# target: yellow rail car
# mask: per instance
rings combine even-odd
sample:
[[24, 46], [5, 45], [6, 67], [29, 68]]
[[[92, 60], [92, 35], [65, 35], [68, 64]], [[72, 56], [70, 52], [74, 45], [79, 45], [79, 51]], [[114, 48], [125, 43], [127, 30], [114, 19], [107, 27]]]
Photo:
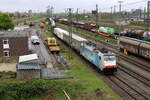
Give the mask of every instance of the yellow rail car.
[[46, 43], [47, 41], [46, 45], [47, 43], [48, 48], [52, 53], [56, 52], [57, 54], [60, 50], [58, 43], [57, 45], [56, 39], [52, 37], [52, 39], [50, 36], [48, 39], [47, 37]]

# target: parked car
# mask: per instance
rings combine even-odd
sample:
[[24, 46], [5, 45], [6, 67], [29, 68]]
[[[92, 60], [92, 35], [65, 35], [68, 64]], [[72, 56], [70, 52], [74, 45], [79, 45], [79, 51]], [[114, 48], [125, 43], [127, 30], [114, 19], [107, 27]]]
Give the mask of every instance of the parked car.
[[39, 37], [37, 36], [31, 36], [31, 42], [35, 45], [39, 45], [40, 44]]

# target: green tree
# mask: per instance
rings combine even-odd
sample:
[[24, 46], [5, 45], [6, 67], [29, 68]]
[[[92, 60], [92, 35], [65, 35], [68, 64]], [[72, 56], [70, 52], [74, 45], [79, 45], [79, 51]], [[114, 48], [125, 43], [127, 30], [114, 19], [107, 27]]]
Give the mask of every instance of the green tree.
[[14, 29], [14, 25], [15, 26], [11, 17], [7, 14], [0, 14], [0, 30], [3, 30]]

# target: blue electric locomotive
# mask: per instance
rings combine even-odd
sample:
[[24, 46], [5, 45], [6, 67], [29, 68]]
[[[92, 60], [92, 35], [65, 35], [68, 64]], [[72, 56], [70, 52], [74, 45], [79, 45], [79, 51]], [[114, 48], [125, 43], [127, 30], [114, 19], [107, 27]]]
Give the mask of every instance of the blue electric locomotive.
[[91, 43], [87, 42], [86, 42], [82, 44], [82, 48], [80, 49], [80, 53], [83, 57], [89, 61], [101, 70], [101, 71], [106, 72], [110, 72], [112, 73], [117, 71], [116, 61], [116, 57], [115, 54], [114, 54], [110, 52], [104, 48], [102, 47], [98, 47], [95, 45]]

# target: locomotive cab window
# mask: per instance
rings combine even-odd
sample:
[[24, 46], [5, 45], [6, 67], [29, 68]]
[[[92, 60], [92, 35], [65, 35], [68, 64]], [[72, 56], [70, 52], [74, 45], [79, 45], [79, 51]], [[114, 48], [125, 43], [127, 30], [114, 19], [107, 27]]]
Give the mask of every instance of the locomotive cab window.
[[101, 57], [99, 55], [99, 60], [101, 60]]
[[104, 61], [114, 61], [116, 59], [115, 56], [111, 55], [104, 55]]

